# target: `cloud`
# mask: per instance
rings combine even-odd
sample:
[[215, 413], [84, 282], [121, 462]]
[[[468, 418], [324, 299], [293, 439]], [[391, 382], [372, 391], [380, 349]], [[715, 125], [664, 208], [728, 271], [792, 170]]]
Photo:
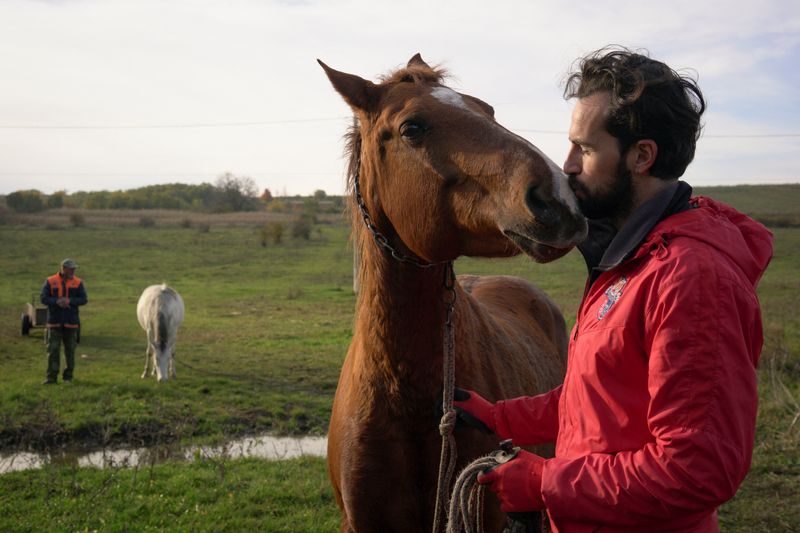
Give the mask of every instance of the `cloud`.
[[[607, 0], [566, 4], [554, 1], [436, 2], [410, 0], [401, 4], [362, 0], [315, 2], [236, 0], [229, 2], [86, 0], [39, 2], [13, 0], [0, 3], [0, 75], [5, 82], [0, 114], [4, 125], [169, 125], [347, 117], [349, 110], [332, 88], [314, 59], [321, 58], [332, 67], [373, 79], [406, 62], [417, 51], [430, 63], [441, 63], [453, 73], [452, 86], [494, 104], [500, 121], [515, 130], [567, 131], [571, 105], [562, 101], [559, 84], [574, 58], [611, 42], [644, 48], [673, 67], [694, 67], [710, 103], [707, 131], [767, 132], [796, 131], [800, 110], [796, 93], [800, 15], [790, 2], [764, 1], [731, 9], [727, 1], [638, 3], [622, 8]], [[260, 186], [306, 195], [321, 187], [331, 194], [343, 192], [341, 140], [347, 121], [327, 121], [239, 127], [96, 130], [0, 130], [0, 194], [18, 189], [22, 175], [45, 191], [129, 187], [172, 180], [202, 182], [226, 171], [253, 176]], [[565, 135], [521, 131], [559, 163], [567, 148]], [[788, 140], [773, 145], [786, 152], [771, 157], [798, 168], [797, 145]], [[728, 158], [757, 160], [762, 149], [743, 141]], [[698, 171], [719, 177], [725, 157], [698, 160]], [[741, 179], [763, 179], [761, 170], [742, 165]]]

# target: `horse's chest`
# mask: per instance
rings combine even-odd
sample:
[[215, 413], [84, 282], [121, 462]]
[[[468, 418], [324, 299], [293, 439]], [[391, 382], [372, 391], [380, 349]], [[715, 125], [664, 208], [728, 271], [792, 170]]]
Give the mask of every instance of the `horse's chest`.
[[432, 506], [435, 499], [435, 492], [439, 450], [436, 435], [428, 432], [403, 432], [402, 423], [398, 421], [397, 427], [375, 432], [362, 428], [351, 446], [344, 447], [340, 450], [343, 469], [342, 492], [351, 520], [362, 525], [364, 530], [379, 530], [389, 524], [405, 524], [408, 531], [414, 531], [416, 527], [432, 520]]

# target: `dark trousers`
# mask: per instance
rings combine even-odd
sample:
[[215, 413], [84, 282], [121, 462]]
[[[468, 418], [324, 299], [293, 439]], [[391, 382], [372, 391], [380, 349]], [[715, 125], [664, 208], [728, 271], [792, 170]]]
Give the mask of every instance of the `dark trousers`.
[[63, 341], [64, 347], [66, 365], [63, 374], [63, 380], [72, 380], [75, 363], [75, 353], [77, 342], [77, 328], [58, 327], [48, 328], [48, 355], [47, 378], [50, 381], [57, 381], [60, 364], [60, 347]]

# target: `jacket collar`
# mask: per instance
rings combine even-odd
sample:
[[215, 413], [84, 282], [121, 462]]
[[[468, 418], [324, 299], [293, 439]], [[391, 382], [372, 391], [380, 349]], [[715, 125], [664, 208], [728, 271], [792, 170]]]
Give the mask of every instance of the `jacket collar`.
[[589, 220], [589, 232], [586, 240], [578, 246], [586, 262], [589, 272], [589, 285], [593, 283], [601, 273], [613, 269], [633, 254], [654, 227], [663, 219], [691, 208], [689, 201], [693, 188], [685, 182], [677, 181], [670, 184], [656, 196], [640, 206], [633, 212], [618, 233], [608, 219]]

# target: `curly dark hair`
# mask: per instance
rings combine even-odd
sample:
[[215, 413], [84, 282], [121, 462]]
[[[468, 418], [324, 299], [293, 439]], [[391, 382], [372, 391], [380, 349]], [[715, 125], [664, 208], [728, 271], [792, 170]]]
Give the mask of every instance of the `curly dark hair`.
[[603, 48], [577, 60], [565, 83], [564, 94], [565, 99], [586, 97], [598, 92], [611, 92], [611, 102], [605, 130], [617, 138], [622, 155], [636, 140], [653, 139], [658, 147], [656, 160], [650, 170], [651, 175], [667, 180], [679, 178], [694, 157], [696, 144], [702, 128], [700, 120], [707, 105], [695, 79], [682, 76], [665, 64], [650, 58], [647, 52], [639, 53], [626, 48], [613, 46]]

